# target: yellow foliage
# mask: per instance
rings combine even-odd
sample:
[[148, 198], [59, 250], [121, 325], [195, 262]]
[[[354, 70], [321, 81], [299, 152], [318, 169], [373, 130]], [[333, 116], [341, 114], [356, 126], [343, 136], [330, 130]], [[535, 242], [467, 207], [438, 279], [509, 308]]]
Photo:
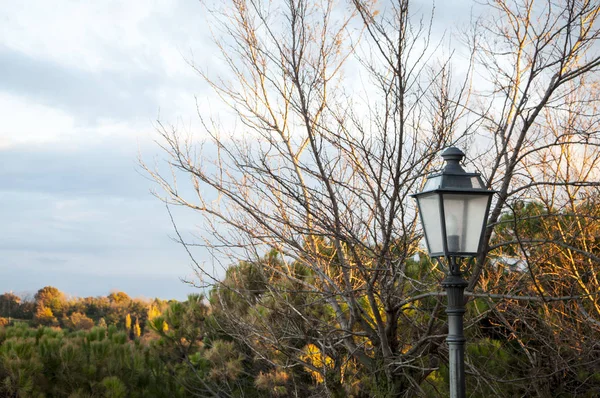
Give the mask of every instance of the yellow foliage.
[[127, 331], [131, 330], [132, 324], [131, 315], [129, 314], [127, 314], [125, 320], [125, 326]]
[[376, 309], [374, 309], [366, 296], [363, 296], [361, 301], [360, 299], [361, 306], [367, 316], [366, 319], [372, 327], [376, 327], [377, 324], [375, 312], [376, 311], [382, 322], [385, 323], [387, 319], [385, 308], [383, 304], [378, 297], [374, 297]]
[[[334, 361], [331, 357], [322, 354], [321, 350], [313, 344], [308, 344], [304, 349], [304, 354], [300, 356], [301, 360], [302, 360], [316, 368], [324, 368], [333, 369], [334, 365]], [[321, 383], [324, 381], [321, 373], [313, 370], [309, 368], [305, 368], [311, 375], [317, 383]]]
[[140, 337], [141, 333], [141, 329], [139, 324], [137, 320], [137, 318], [133, 328], [134, 336], [136, 337]]
[[165, 322], [163, 322], [162, 330], [165, 334], [169, 329], [168, 324], [165, 320]]
[[161, 315], [161, 313], [159, 309], [155, 306], [154, 305], [150, 305], [150, 306], [148, 309], [148, 320], [152, 320], [157, 317]]
[[34, 317], [35, 322], [41, 325], [50, 326], [57, 325], [58, 322], [51, 309], [48, 307], [41, 305], [38, 308]]

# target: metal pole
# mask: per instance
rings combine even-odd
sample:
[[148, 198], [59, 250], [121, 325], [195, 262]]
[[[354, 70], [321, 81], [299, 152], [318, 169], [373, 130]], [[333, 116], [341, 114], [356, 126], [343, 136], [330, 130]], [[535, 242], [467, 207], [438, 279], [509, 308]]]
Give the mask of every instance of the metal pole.
[[442, 282], [442, 286], [446, 289], [448, 302], [446, 311], [448, 318], [448, 335], [446, 340], [449, 347], [449, 361], [450, 395], [451, 398], [465, 398], [466, 391], [465, 386], [464, 357], [464, 350], [466, 340], [464, 336], [463, 316], [466, 311], [464, 300], [464, 289], [469, 285], [462, 277], [462, 273], [458, 270], [454, 258], [449, 258], [451, 272]]

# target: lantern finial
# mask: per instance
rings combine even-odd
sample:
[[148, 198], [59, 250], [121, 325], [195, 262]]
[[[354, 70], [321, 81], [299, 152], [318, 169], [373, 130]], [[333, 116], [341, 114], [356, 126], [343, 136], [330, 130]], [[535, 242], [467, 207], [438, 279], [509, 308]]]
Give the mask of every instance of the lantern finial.
[[461, 167], [460, 162], [464, 157], [465, 155], [461, 150], [455, 147], [450, 147], [444, 151], [441, 155], [446, 162], [447, 163], [444, 169], [444, 173], [465, 173], [465, 170]]

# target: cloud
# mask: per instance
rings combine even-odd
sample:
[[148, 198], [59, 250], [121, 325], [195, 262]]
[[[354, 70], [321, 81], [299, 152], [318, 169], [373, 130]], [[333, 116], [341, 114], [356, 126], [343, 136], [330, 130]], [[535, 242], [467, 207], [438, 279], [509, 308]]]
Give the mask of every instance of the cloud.
[[[186, 252], [169, 238], [173, 231], [164, 205], [149, 194], [150, 182], [141, 175], [136, 162], [137, 148], [123, 139], [71, 150], [57, 145], [11, 147], [0, 152], [4, 167], [0, 168], [0, 217], [2, 224], [0, 231], [0, 255], [3, 259], [0, 270], [4, 276], [0, 283], [0, 291], [17, 290], [35, 290], [59, 280], [70, 294], [87, 294], [92, 291], [105, 294], [111, 289], [120, 287], [128, 292], [144, 292], [148, 296], [172, 297], [180, 278], [192, 275]], [[76, 283], [86, 279], [89, 286], [75, 289]], [[157, 280], [161, 278], [171, 281], [161, 288]], [[183, 229], [194, 227], [188, 223]], [[147, 283], [143, 290], [139, 283]]]
[[104, 119], [125, 120], [157, 112], [159, 105], [157, 95], [158, 86], [162, 81], [160, 76], [151, 72], [138, 70], [134, 73], [122, 73], [111, 71], [93, 72], [67, 67], [53, 62], [31, 57], [25, 54], [10, 50], [5, 47], [0, 47], [0, 81], [0, 90], [13, 94], [26, 96], [37, 102], [65, 110], [91, 123]]
[[0, 191], [33, 192], [53, 194], [65, 194], [67, 198], [97, 195], [120, 197], [142, 197], [148, 194], [149, 185], [147, 180], [141, 177], [139, 167], [136, 160], [137, 146], [135, 141], [120, 139], [70, 150], [57, 144], [40, 146], [30, 145], [22, 145], [0, 150], [3, 166], [0, 170]]
[[[0, 105], [3, 117], [0, 127], [0, 148], [26, 143], [59, 142], [70, 145], [118, 129], [120, 134], [134, 135], [151, 130], [151, 123], [159, 116], [166, 121], [174, 121], [183, 115], [192, 117], [195, 113], [194, 95], [204, 92], [206, 87], [185, 60], [183, 54], [196, 53], [206, 54], [211, 51], [210, 32], [204, 28], [202, 6], [196, 2], [164, 0], [149, 2], [141, 0], [121, 1], [116, 0], [88, 3], [60, 0], [50, 3], [38, 0], [25, 3], [12, 1], [4, 5], [0, 23]], [[204, 57], [208, 63], [212, 57]]]
[[[0, 230], [0, 291], [34, 291], [46, 285], [54, 285], [70, 294], [83, 295], [107, 294], [111, 289], [121, 289], [132, 295], [184, 298], [191, 290], [178, 280], [194, 276], [186, 252], [169, 238], [173, 230], [163, 203], [150, 195], [151, 184], [142, 174], [137, 164], [138, 147], [150, 163], [157, 147], [149, 142], [153, 122], [159, 115], [165, 124], [174, 123], [194, 130], [195, 110], [194, 94], [201, 94], [206, 87], [183, 58], [185, 54], [202, 54], [202, 64], [213, 63], [214, 46], [210, 45], [210, 33], [203, 22], [202, 6], [196, 2], [164, 0], [148, 2], [143, 0], [87, 2], [33, 0], [3, 4], [0, 22], [0, 105], [3, 114], [0, 129], [0, 219], [2, 223]], [[178, 225], [186, 235], [195, 228], [194, 218], [188, 212]], [[199, 261], [209, 256], [199, 249]], [[192, 121], [182, 121], [181, 114]]]
[[85, 70], [103, 70], [154, 69], [156, 65], [164, 65], [171, 71], [169, 65], [180, 71], [182, 64], [172, 64], [164, 56], [173, 54], [172, 49], [184, 49], [202, 44], [210, 35], [202, 22], [203, 8], [198, 2], [165, 0], [150, 1], [138, 0], [106, 0], [99, 2], [75, 2], [68, 0], [57, 0], [50, 3], [43, 0], [32, 0], [25, 2], [9, 2], [4, 4], [0, 28], [0, 43], [35, 57], [53, 61], [68, 66]]

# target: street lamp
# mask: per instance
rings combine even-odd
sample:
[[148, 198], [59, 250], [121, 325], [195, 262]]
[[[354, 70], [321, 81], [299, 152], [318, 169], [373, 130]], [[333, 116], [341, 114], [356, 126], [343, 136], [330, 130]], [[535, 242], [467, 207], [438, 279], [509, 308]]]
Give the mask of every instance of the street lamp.
[[465, 340], [463, 330], [463, 316], [465, 312], [464, 291], [468, 284], [462, 277], [461, 259], [477, 256], [481, 250], [482, 239], [486, 228], [486, 222], [492, 197], [495, 191], [487, 190], [479, 173], [468, 173], [461, 167], [460, 162], [465, 154], [457, 148], [451, 146], [441, 154], [447, 164], [441, 172], [429, 175], [422, 192], [411, 195], [416, 199], [430, 257], [439, 259], [445, 257], [448, 268], [448, 273], [442, 284], [447, 293], [448, 301], [446, 312], [448, 316], [448, 332], [447, 341], [449, 348], [450, 391], [451, 398], [465, 398], [464, 352]]

